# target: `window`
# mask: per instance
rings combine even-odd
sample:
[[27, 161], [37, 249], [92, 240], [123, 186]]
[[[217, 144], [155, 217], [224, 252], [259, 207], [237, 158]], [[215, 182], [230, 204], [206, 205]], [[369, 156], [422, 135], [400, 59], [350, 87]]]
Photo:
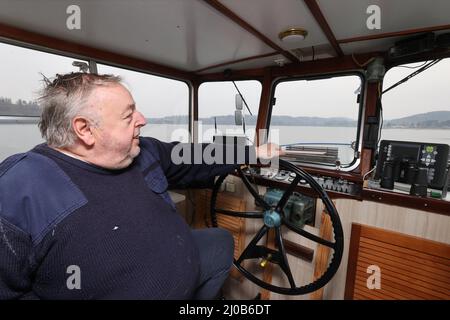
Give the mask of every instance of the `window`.
[[[408, 80], [383, 94], [382, 98], [383, 108], [383, 125], [381, 133], [381, 140], [394, 140], [450, 144], [450, 92], [449, 88], [450, 78], [450, 57], [440, 61]], [[411, 64], [403, 65], [392, 68], [386, 73], [383, 83], [383, 91], [389, 88], [396, 83], [424, 66], [428, 62], [420, 62]]]
[[101, 64], [97, 64], [99, 74], [111, 74], [121, 76], [125, 85], [130, 91], [136, 103], [136, 107], [144, 116], [147, 120], [147, 125], [141, 128], [141, 136], [150, 136], [163, 141], [179, 141], [188, 142], [189, 136], [189, 89], [186, 83], [181, 81], [151, 75], [144, 73], [105, 65]]
[[359, 141], [359, 122], [363, 99], [359, 96], [362, 91], [362, 78], [358, 75], [331, 76], [326, 78], [299, 79], [281, 81], [276, 84], [274, 93], [275, 103], [272, 108], [270, 123], [270, 140], [297, 152], [297, 156], [288, 159], [294, 162], [305, 162], [331, 166], [339, 164], [343, 168], [348, 168], [355, 162], [357, 154]]
[[[211, 142], [216, 132], [216, 126], [218, 135], [246, 135], [249, 141], [253, 142], [262, 87], [260, 82], [253, 80], [246, 81], [235, 81], [236, 88], [232, 81], [214, 82], [203, 83], [199, 88], [199, 142]], [[236, 101], [236, 95], [239, 95], [238, 89], [251, 112], [251, 115], [244, 102], [241, 111], [243, 116], [242, 124], [237, 125], [235, 121]]]
[[37, 126], [40, 110], [35, 101], [42, 86], [42, 74], [50, 79], [58, 73], [62, 74], [65, 73], [79, 71], [72, 64], [76, 59], [24, 48], [3, 43], [0, 43], [0, 136], [0, 161], [13, 154], [26, 151], [38, 144], [43, 142], [39, 130]]

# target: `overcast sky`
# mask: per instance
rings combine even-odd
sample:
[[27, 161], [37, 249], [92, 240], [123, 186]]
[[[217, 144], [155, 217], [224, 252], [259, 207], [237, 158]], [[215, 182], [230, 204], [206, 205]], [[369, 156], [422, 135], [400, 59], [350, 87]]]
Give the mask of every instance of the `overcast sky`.
[[[332, 117], [347, 117], [356, 119], [357, 115], [356, 92], [359, 86], [359, 79], [355, 77], [347, 77], [324, 81], [304, 81], [284, 83], [278, 87], [276, 92], [277, 102], [274, 113], [280, 115]], [[11, 98], [14, 102], [18, 99], [34, 100], [41, 85], [41, 72], [49, 78], [58, 73], [64, 73], [78, 70], [71, 65], [75, 59], [34, 51], [0, 43], [0, 96]], [[384, 118], [391, 119], [429, 111], [450, 110], [450, 59], [446, 59], [383, 96]], [[136, 73], [99, 65], [99, 73], [119, 73], [124, 79], [134, 97], [139, 109], [149, 118], [173, 115], [188, 114], [188, 89], [185, 83]], [[201, 118], [217, 115], [234, 115], [234, 98], [236, 91], [231, 83], [225, 84], [211, 83], [200, 86], [199, 113]], [[253, 113], [257, 112], [261, 87], [257, 81], [246, 81], [237, 83]], [[414, 71], [414, 69], [397, 67], [387, 72], [384, 84], [384, 89]], [[420, 66], [420, 62], [408, 66]]]

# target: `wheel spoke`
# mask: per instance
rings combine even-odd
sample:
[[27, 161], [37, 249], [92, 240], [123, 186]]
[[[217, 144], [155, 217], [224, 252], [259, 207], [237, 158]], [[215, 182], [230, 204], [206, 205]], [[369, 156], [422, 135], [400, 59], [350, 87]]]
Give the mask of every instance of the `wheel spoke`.
[[263, 212], [257, 211], [244, 211], [246, 212], [228, 210], [222, 209], [216, 209], [214, 210], [218, 213], [225, 214], [231, 216], [247, 218], [263, 218]]
[[284, 193], [282, 197], [278, 203], [275, 210], [281, 213], [286, 204], [289, 198], [295, 189], [301, 179], [301, 177], [300, 175], [296, 175], [296, 176], [289, 186], [287, 190]]
[[280, 228], [281, 227], [277, 227], [275, 231], [276, 231], [276, 237], [275, 239], [278, 246], [279, 254], [280, 252], [280, 258], [279, 265], [286, 275], [289, 281], [291, 288], [296, 288], [296, 286], [287, 258], [286, 253], [281, 235]]
[[335, 248], [335, 242], [331, 242], [315, 235], [302, 229], [295, 226], [289, 222], [285, 219], [283, 220], [284, 224], [291, 230], [303, 236], [308, 239], [318, 243], [324, 245], [333, 249]]
[[251, 257], [252, 253], [255, 249], [259, 240], [266, 234], [269, 229], [265, 224], [261, 228], [242, 253], [240, 257], [238, 258], [237, 263], [237, 264], [241, 264], [242, 261]]
[[271, 207], [259, 194], [254, 188], [248, 180], [246, 176], [242, 171], [240, 168], [238, 171], [244, 183], [249, 191], [255, 199], [256, 202], [262, 207], [266, 210], [269, 210]]

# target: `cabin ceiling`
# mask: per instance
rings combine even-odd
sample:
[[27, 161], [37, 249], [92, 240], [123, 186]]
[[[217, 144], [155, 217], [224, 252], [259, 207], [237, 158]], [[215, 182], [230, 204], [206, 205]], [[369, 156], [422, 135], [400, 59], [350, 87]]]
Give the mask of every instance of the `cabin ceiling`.
[[[404, 36], [348, 42], [351, 38], [369, 36], [441, 26], [441, 30], [450, 29], [450, 1], [446, 0], [295, 0], [131, 0], [124, 1], [112, 0], [0, 0], [0, 23], [12, 27], [152, 62], [184, 71], [202, 73], [222, 70], [226, 68], [241, 69], [261, 67], [312, 59], [313, 49], [315, 59], [331, 57], [341, 54], [361, 53], [386, 50]], [[278, 33], [289, 27], [304, 27], [309, 34], [304, 41], [288, 43], [279, 40]], [[66, 27], [67, 7], [76, 3], [81, 9], [81, 30], [70, 30]], [[369, 30], [366, 25], [368, 6], [374, 4], [381, 8], [381, 30]], [[230, 17], [230, 12], [236, 16], [241, 23]], [[248, 26], [258, 33], [252, 32]]]

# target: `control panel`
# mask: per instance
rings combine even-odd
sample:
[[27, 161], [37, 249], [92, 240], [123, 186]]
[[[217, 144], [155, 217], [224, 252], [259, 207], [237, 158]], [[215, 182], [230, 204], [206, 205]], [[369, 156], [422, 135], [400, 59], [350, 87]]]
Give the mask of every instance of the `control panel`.
[[[316, 176], [312, 176], [319, 185], [327, 191], [331, 191], [351, 195], [359, 195], [361, 191], [361, 187], [359, 184], [349, 181], [345, 179], [328, 176]], [[258, 170], [252, 169], [246, 169], [245, 173], [249, 174], [270, 180], [286, 183], [290, 183], [295, 179], [296, 173], [284, 170], [277, 170], [270, 168], [259, 168]], [[298, 186], [310, 187], [308, 183], [304, 179], [300, 179]]]

